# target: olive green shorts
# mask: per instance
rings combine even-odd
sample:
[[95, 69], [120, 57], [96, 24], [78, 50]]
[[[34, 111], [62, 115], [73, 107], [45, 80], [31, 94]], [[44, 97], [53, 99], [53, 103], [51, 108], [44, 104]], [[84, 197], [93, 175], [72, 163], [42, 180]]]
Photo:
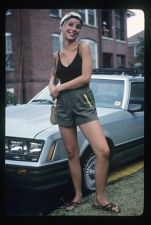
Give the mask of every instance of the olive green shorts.
[[98, 120], [94, 97], [91, 89], [87, 86], [79, 88], [73, 90], [69, 90], [61, 92], [57, 99], [57, 103], [56, 107], [57, 111], [57, 119], [58, 125], [67, 127], [71, 127], [87, 123], [94, 120]]

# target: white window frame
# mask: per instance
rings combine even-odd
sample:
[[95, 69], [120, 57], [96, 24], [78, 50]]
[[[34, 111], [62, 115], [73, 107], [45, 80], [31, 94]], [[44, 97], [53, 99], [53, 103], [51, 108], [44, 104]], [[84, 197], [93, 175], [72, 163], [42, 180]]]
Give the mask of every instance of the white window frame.
[[5, 63], [6, 71], [8, 71], [13, 70], [12, 61], [13, 50], [12, 41], [12, 33], [6, 32], [5, 35], [5, 59], [6, 61], [8, 57], [9, 58], [11, 59], [8, 59], [9, 63], [8, 61], [8, 66], [7, 63]]
[[[54, 33], [50, 36], [52, 36], [52, 50], [53, 52], [57, 52], [60, 48], [60, 39], [59, 41], [60, 37], [60, 34]], [[53, 38], [56, 38], [57, 36], [59, 44], [58, 47], [59, 48], [55, 50], [54, 48], [55, 48], [53, 44]]]
[[98, 49], [97, 42], [93, 40], [89, 39], [81, 39], [80, 42], [87, 42], [89, 45], [91, 50], [92, 56], [93, 65], [93, 69], [97, 69], [98, 67]]
[[[82, 12], [80, 13], [84, 14], [84, 24], [90, 26], [96, 27], [96, 9], [79, 9], [79, 13]], [[94, 10], [94, 15], [93, 13], [94, 19], [94, 24], [90, 24], [89, 21], [89, 12], [90, 10]]]
[[134, 47], [134, 57], [138, 56], [137, 55], [136, 53], [137, 51], [136, 47], [137, 48], [135, 44]]
[[14, 93], [14, 88], [7, 88], [6, 90], [11, 93], [14, 94], [15, 92]]
[[6, 11], [6, 16], [8, 16], [12, 14], [11, 10], [9, 9], [7, 10]]

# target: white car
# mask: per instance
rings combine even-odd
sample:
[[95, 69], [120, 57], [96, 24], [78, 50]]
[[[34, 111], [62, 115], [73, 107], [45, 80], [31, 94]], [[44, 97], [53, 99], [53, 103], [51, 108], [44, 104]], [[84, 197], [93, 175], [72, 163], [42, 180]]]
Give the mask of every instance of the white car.
[[[52, 103], [47, 86], [27, 104], [9, 107], [6, 107], [6, 127], [5, 162], [6, 165], [5, 170], [6, 185], [12, 185], [32, 189], [42, 190], [51, 188], [69, 182], [70, 178], [67, 160], [67, 156], [64, 145], [59, 132], [58, 126], [50, 124], [50, 108]], [[138, 157], [143, 156], [144, 152], [144, 78], [140, 76], [124, 75], [105, 75], [99, 74], [93, 74], [91, 79], [90, 86], [93, 92], [95, 99], [100, 122], [103, 128], [105, 136], [110, 147], [111, 152], [110, 156], [110, 170], [122, 164]], [[95, 181], [94, 176], [95, 172], [95, 156], [88, 142], [78, 128], [78, 140], [80, 148], [80, 156], [83, 176], [83, 183], [84, 191], [89, 193], [95, 190]]]

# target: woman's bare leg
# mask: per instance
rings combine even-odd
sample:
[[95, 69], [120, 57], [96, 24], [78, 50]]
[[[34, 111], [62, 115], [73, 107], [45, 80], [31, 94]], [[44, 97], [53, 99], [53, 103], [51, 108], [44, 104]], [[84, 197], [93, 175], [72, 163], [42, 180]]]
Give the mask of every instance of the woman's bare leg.
[[68, 160], [69, 168], [73, 184], [75, 192], [75, 196], [73, 200], [71, 201], [76, 202], [80, 202], [82, 197], [81, 180], [81, 169], [79, 155], [79, 148], [77, 140], [77, 128], [75, 127], [70, 127], [72, 128], [66, 127], [64, 127], [60, 126], [59, 129], [65, 145], [68, 156]]
[[89, 142], [96, 156], [96, 169], [95, 173], [96, 185], [96, 205], [100, 204], [103, 205], [103, 206], [108, 204], [109, 203], [104, 194], [107, 176], [108, 170], [108, 165], [109, 151], [110, 151], [105, 137], [102, 129], [99, 123], [99, 121], [95, 120], [97, 121], [92, 121], [88, 123], [80, 125], [80, 128], [83, 133]]

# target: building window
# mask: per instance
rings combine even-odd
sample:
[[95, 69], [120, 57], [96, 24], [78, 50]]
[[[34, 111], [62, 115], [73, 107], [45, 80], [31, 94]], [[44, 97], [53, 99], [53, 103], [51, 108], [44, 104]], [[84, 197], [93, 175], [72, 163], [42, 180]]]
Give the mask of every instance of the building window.
[[123, 55], [117, 55], [116, 58], [116, 62], [117, 66], [116, 64], [117, 68], [125, 68], [125, 56]]
[[98, 53], [97, 48], [97, 43], [95, 41], [88, 39], [82, 39], [79, 41], [83, 42], [87, 42], [89, 45], [91, 50], [93, 65], [93, 69], [99, 68], [98, 67], [98, 56], [97, 51]]
[[81, 15], [84, 22], [84, 24], [91, 26], [97, 27], [96, 26], [96, 10], [94, 9], [80, 9], [78, 10], [80, 15]]
[[137, 57], [140, 53], [144, 52], [144, 50], [143, 46], [140, 46], [139, 43], [136, 43], [134, 46], [134, 57]]
[[59, 51], [60, 47], [60, 35], [58, 34], [52, 34], [52, 51], [55, 52]]
[[13, 55], [12, 44], [12, 34], [10, 33], [5, 33], [5, 65], [6, 71], [8, 71], [13, 70], [12, 61], [13, 61], [12, 59]]
[[134, 57], [137, 57], [137, 45], [134, 45]]
[[108, 37], [112, 37], [112, 10], [104, 9], [102, 9], [101, 12], [101, 16], [102, 32], [102, 36]]
[[125, 24], [124, 22], [125, 14], [124, 10], [115, 10], [115, 33], [116, 39], [123, 40], [125, 40]]
[[113, 55], [110, 53], [103, 53], [103, 68], [113, 68]]
[[51, 9], [50, 12], [50, 16], [59, 17], [61, 17], [61, 9]]

